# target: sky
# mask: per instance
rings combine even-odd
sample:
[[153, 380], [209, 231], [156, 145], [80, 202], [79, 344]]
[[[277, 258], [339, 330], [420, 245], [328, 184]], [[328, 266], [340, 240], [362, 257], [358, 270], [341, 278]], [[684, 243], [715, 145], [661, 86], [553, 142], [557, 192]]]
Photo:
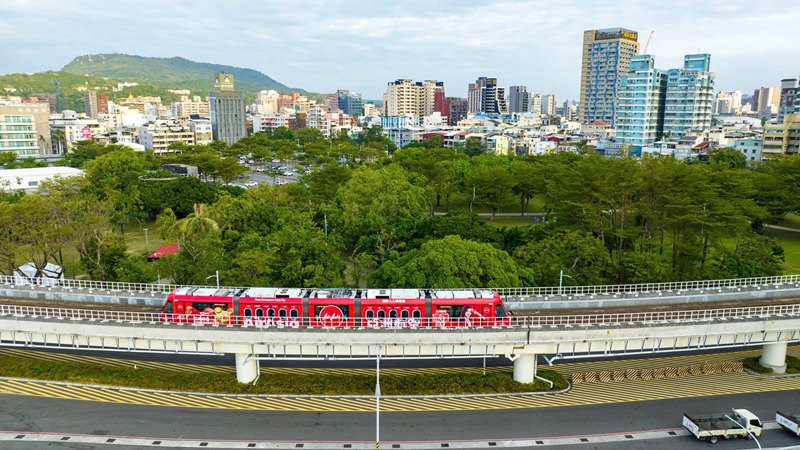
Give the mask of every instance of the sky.
[[341, 88], [361, 92], [366, 99], [381, 99], [387, 83], [399, 78], [444, 80], [447, 96], [466, 96], [467, 84], [481, 76], [496, 77], [500, 86], [527, 85], [529, 91], [556, 95], [558, 101], [578, 98], [583, 29], [622, 27], [638, 31], [641, 45], [654, 30], [648, 53], [655, 56], [657, 68], [681, 67], [684, 53], [711, 53], [711, 69], [716, 75], [716, 90], [751, 92], [761, 86], [778, 86], [781, 79], [800, 76], [800, 1], [794, 0], [650, 0], [538, 0], [534, 1], [416, 0], [394, 1], [370, 0], [246, 1], [164, 0], [0, 0], [0, 73], [25, 73], [59, 69], [80, 54], [122, 53], [159, 57], [182, 56], [190, 60], [254, 68], [284, 84], [314, 92], [331, 92]]

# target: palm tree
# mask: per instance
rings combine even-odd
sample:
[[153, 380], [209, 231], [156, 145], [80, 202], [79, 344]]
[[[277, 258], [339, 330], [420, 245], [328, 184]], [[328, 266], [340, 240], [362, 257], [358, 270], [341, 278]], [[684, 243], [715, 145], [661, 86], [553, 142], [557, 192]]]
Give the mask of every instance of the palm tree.
[[220, 227], [216, 221], [208, 217], [207, 205], [197, 203], [193, 205], [194, 212], [183, 219], [176, 221], [171, 227], [178, 232], [179, 236], [183, 238], [203, 235], [213, 231], [219, 231]]

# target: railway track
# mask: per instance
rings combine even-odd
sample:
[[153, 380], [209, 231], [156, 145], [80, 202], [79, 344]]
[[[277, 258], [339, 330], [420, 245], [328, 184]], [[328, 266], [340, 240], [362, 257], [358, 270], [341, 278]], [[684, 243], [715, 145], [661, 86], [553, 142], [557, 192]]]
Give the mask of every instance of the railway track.
[[[751, 307], [788, 305], [800, 303], [800, 297], [795, 296], [781, 298], [763, 299], [730, 300], [714, 302], [650, 305], [618, 307], [594, 307], [553, 309], [532, 307], [513, 311], [513, 315], [517, 317], [528, 316], [540, 317], [545, 316], [558, 316], [635, 313], [678, 311], [693, 311], [717, 309]], [[160, 312], [161, 307], [142, 305], [130, 305], [118, 303], [107, 303], [36, 299], [17, 297], [0, 297], [0, 304], [21, 306], [112, 311], [155, 313]], [[531, 302], [531, 306], [535, 306], [535, 302]]]

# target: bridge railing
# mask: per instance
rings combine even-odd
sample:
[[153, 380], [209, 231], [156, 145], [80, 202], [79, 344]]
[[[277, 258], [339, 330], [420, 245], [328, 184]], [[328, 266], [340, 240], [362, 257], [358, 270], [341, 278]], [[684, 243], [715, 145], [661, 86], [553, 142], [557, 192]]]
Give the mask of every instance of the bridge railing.
[[[759, 286], [776, 286], [800, 283], [800, 274], [779, 276], [727, 279], [614, 285], [565, 286], [499, 288], [486, 288], [496, 291], [504, 298], [547, 297], [559, 295], [568, 296], [607, 295], [630, 293], [681, 292], [701, 290], [743, 288]], [[0, 283], [9, 286], [39, 286], [96, 291], [108, 291], [126, 293], [167, 293], [185, 285], [168, 284], [117, 282], [88, 280], [40, 278], [8, 275], [0, 275]], [[224, 289], [239, 289], [241, 288], [225, 286]]]
[[495, 289], [502, 297], [527, 297], [568, 295], [606, 295], [632, 293], [675, 292], [679, 291], [683, 292], [695, 290], [707, 290], [731, 288], [742, 288], [760, 286], [791, 284], [800, 283], [800, 275], [783, 275], [777, 276], [727, 279], [687, 281], [654, 283], [607, 285], [528, 287], [508, 288], [499, 288]]
[[568, 325], [589, 326], [598, 325], [602, 326], [649, 323], [674, 323], [704, 321], [719, 319], [745, 319], [800, 315], [800, 304], [675, 311], [617, 313], [613, 314], [559, 315], [551, 316], [524, 316], [504, 318], [487, 318], [481, 317], [459, 318], [435, 317], [413, 318], [352, 318], [332, 317], [310, 318], [235, 316], [221, 314], [193, 315], [148, 313], [9, 305], [0, 305], [0, 316], [21, 317], [50, 320], [81, 320], [146, 324], [162, 323], [166, 326], [223, 327], [286, 328], [313, 328], [402, 329], [477, 328], [508, 328]]

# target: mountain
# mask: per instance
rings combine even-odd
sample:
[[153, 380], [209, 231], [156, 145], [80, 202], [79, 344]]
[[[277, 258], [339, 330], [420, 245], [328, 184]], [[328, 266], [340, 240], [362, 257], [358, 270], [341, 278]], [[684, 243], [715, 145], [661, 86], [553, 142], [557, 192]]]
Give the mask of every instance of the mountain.
[[[0, 75], [0, 95], [20, 96], [26, 98], [36, 95], [55, 93], [54, 80], [59, 82], [61, 106], [62, 110], [67, 109], [84, 112], [84, 95], [87, 90], [95, 90], [108, 96], [109, 100], [119, 101], [126, 98], [130, 95], [137, 96], [156, 96], [161, 97], [162, 101], [168, 104], [179, 99], [179, 96], [163, 88], [141, 83], [135, 86], [129, 86], [120, 90], [116, 89], [117, 80], [105, 78], [74, 74], [61, 71], [49, 71], [37, 73]], [[256, 94], [246, 94], [253, 98]], [[201, 90], [199, 95], [205, 95]]]
[[178, 57], [167, 58], [147, 57], [115, 53], [78, 56], [62, 68], [63, 72], [137, 82], [170, 89], [183, 88], [201, 92], [210, 90], [213, 86], [214, 75], [222, 72], [234, 74], [236, 90], [250, 92], [271, 89], [284, 93], [300, 91], [289, 87], [256, 70], [224, 65], [197, 62]]

